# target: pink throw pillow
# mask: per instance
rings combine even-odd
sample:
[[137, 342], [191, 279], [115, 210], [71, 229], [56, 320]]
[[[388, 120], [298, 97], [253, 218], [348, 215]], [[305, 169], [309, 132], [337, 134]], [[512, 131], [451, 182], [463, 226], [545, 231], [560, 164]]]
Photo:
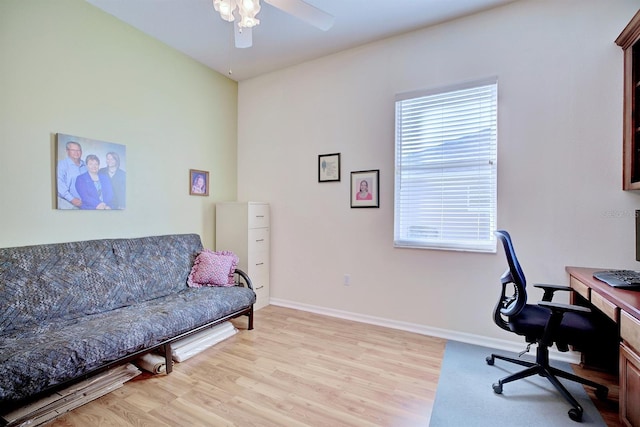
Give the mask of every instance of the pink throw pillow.
[[225, 251], [216, 252], [206, 249], [199, 253], [195, 260], [187, 281], [188, 286], [192, 287], [213, 286], [230, 286], [234, 285], [234, 273], [238, 263], [238, 258], [233, 252]]

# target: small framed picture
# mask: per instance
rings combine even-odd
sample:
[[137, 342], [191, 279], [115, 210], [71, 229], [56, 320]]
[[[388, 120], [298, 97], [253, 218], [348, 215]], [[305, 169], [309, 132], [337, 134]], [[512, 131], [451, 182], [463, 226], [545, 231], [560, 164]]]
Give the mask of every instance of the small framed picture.
[[190, 169], [189, 174], [189, 195], [205, 196], [209, 196], [209, 172], [200, 170]]
[[357, 171], [351, 172], [351, 208], [379, 208], [379, 170], [369, 170], [365, 171]]
[[318, 156], [318, 182], [340, 182], [340, 153], [334, 153], [332, 154], [326, 154]]

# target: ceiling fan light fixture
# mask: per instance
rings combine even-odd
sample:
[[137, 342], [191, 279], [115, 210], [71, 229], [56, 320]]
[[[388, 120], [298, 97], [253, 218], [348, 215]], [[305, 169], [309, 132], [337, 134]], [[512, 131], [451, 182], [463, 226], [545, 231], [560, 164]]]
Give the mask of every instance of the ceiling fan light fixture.
[[239, 0], [238, 2], [238, 6], [241, 12], [241, 14], [244, 9], [244, 13], [248, 14], [253, 13], [254, 17], [260, 10], [260, 5], [259, 0]]
[[[212, 0], [215, 9], [225, 21], [232, 22], [238, 19], [238, 24], [233, 26], [235, 45], [238, 48], [247, 48], [252, 46], [252, 28], [260, 24], [260, 20], [255, 17], [261, 10], [260, 0]], [[263, 0], [264, 2], [306, 22], [322, 30], [327, 31], [333, 24], [335, 18], [331, 15], [309, 4], [304, 0]]]
[[214, 9], [219, 13], [223, 20], [230, 22], [235, 20], [234, 12], [237, 10], [240, 20], [239, 27], [250, 28], [258, 25], [260, 21], [256, 18], [256, 14], [260, 11], [260, 5], [259, 0], [213, 0]]
[[260, 23], [260, 19], [254, 18], [248, 16], [244, 16], [244, 18], [243, 16], [238, 24], [239, 27], [244, 28], [251, 28], [256, 26]]
[[256, 17], [257, 13], [259, 13], [261, 8], [260, 5], [259, 0], [236, 0], [238, 5], [238, 11], [241, 19], [238, 25], [241, 27], [250, 28], [256, 26], [261, 22]]
[[235, 11], [237, 5], [235, 0], [213, 0], [214, 9], [219, 13], [223, 20], [230, 22], [234, 21], [235, 19], [233, 12]]

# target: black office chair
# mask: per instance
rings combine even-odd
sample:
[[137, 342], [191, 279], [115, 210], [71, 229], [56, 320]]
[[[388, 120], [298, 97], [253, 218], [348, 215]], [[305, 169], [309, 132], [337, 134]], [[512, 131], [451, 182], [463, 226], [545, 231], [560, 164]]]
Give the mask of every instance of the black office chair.
[[583, 409], [574, 397], [570, 394], [557, 377], [581, 383], [595, 388], [595, 394], [600, 399], [606, 399], [608, 394], [607, 387], [553, 367], [549, 363], [549, 348], [555, 343], [559, 351], [568, 351], [570, 346], [580, 349], [585, 349], [595, 344], [599, 346], [618, 338], [616, 331], [604, 323], [596, 321], [590, 313], [590, 309], [585, 307], [551, 302], [555, 291], [571, 291], [570, 287], [554, 285], [533, 285], [544, 290], [543, 299], [537, 305], [527, 304], [526, 280], [516, 256], [510, 236], [507, 231], [499, 230], [494, 232], [503, 244], [509, 267], [501, 277], [502, 291], [494, 312], [494, 321], [501, 328], [525, 337], [528, 347], [521, 355], [525, 353], [533, 343], [537, 343], [536, 361], [532, 362], [491, 353], [486, 359], [487, 364], [493, 365], [496, 358], [527, 367], [526, 369], [501, 379], [492, 385], [494, 392], [501, 395], [504, 384], [537, 374], [548, 379], [553, 385], [573, 407], [567, 412], [571, 419], [578, 422], [582, 420]]

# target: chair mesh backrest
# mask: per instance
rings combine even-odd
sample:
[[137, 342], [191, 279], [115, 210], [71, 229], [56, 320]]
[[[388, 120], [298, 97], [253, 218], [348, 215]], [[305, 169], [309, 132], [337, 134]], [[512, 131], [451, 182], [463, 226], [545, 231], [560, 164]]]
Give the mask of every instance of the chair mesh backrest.
[[500, 311], [503, 315], [510, 316], [517, 315], [526, 304], [527, 299], [526, 286], [526, 279], [523, 272], [516, 255], [509, 233], [504, 230], [498, 230], [494, 233], [500, 240], [503, 245], [509, 268], [503, 275], [501, 279], [503, 286], [508, 283], [512, 283], [514, 287], [514, 292], [513, 296], [509, 296], [503, 295], [502, 307]]

